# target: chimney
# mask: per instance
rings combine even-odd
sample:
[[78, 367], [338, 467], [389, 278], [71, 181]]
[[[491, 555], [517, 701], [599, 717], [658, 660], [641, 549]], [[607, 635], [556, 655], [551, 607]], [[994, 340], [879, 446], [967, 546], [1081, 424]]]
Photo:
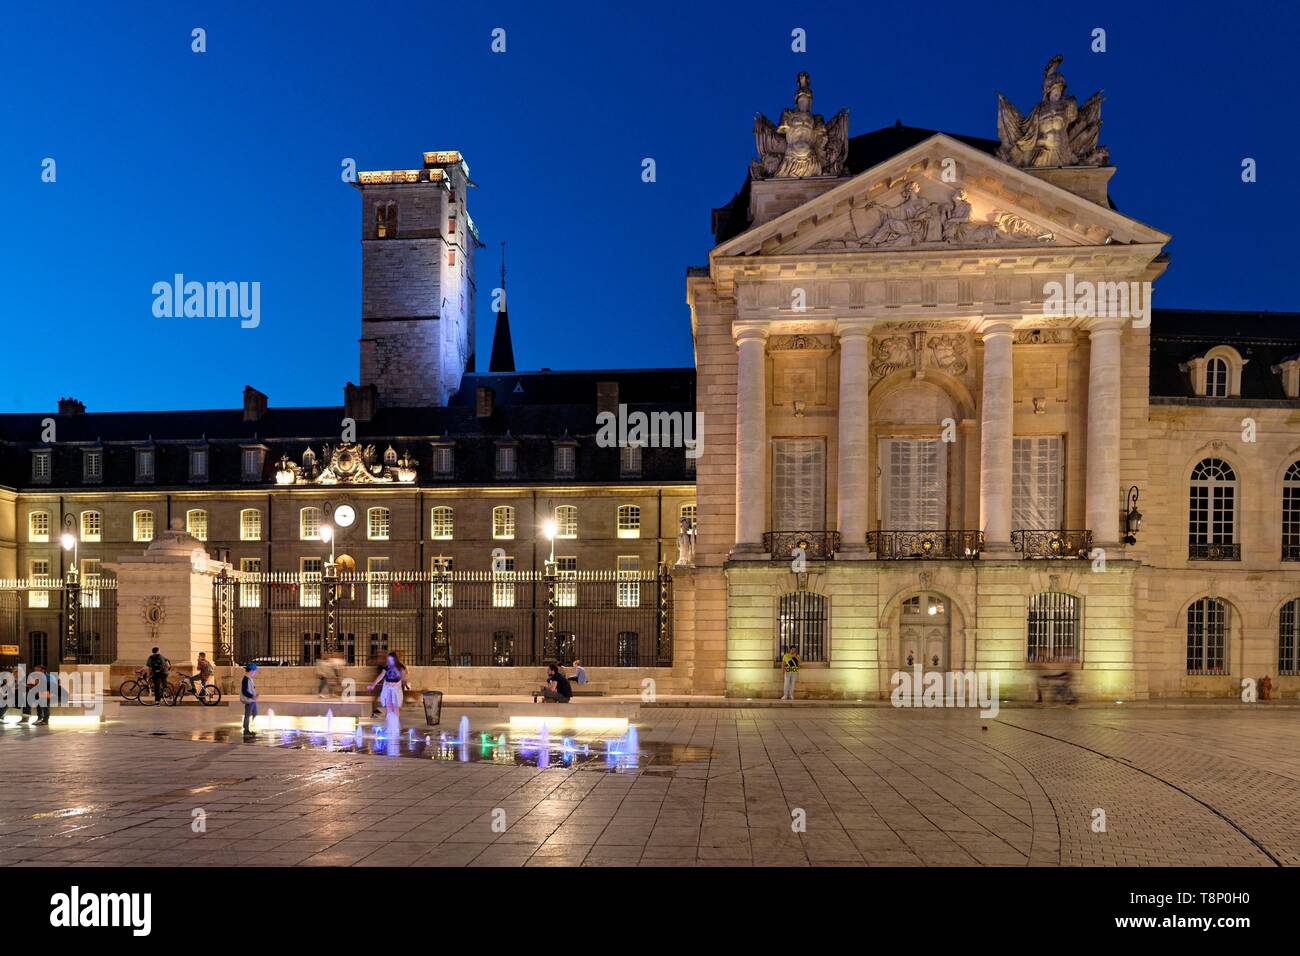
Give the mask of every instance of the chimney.
[[84, 403], [74, 398], [60, 398], [58, 402], [58, 414], [63, 415], [81, 415], [85, 414], [85, 407]]
[[615, 381], [602, 381], [596, 383], [596, 406], [597, 413], [606, 412], [617, 414], [619, 402], [619, 383]]
[[243, 420], [247, 422], [260, 420], [265, 414], [267, 410], [267, 396], [248, 384], [243, 391]]
[[476, 417], [481, 418], [486, 418], [492, 416], [494, 409], [494, 390], [490, 387], [481, 386], [476, 389]]
[[359, 422], [371, 420], [374, 416], [377, 404], [378, 390], [376, 384], [358, 385], [346, 382], [344, 392], [344, 416]]

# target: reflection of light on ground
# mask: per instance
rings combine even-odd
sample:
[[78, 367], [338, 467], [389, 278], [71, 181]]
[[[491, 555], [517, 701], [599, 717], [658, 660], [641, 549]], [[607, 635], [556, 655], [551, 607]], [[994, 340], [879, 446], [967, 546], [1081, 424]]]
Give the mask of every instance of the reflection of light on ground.
[[511, 733], [519, 733], [531, 730], [538, 731], [544, 726], [551, 729], [570, 728], [576, 733], [584, 735], [622, 735], [627, 733], [629, 725], [628, 718], [602, 717], [541, 717], [529, 715], [510, 716], [509, 722]]
[[254, 730], [275, 733], [291, 730], [313, 732], [323, 732], [332, 731], [338, 733], [352, 734], [357, 724], [356, 717], [294, 716], [269, 713], [257, 715], [250, 724]]

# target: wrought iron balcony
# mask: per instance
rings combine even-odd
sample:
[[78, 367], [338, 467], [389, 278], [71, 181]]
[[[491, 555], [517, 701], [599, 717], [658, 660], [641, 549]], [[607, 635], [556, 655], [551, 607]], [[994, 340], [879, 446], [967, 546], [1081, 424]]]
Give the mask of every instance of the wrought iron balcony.
[[1087, 558], [1091, 549], [1092, 541], [1092, 534], [1090, 530], [1034, 530], [1023, 529], [1011, 531], [1011, 539], [1014, 549], [1027, 558]]
[[1239, 561], [1241, 558], [1240, 543], [1204, 543], [1190, 542], [1188, 552], [1189, 560], [1220, 561]]
[[1300, 544], [1290, 543], [1284, 543], [1282, 546], [1281, 561], [1300, 561]]
[[807, 559], [825, 559], [833, 557], [834, 553], [839, 550], [839, 532], [813, 531], [774, 531], [763, 534], [763, 547], [775, 560], [792, 559], [795, 548], [803, 547]]
[[975, 530], [885, 530], [866, 533], [867, 550], [874, 551], [878, 560], [937, 559], [977, 559], [983, 547], [983, 533]]

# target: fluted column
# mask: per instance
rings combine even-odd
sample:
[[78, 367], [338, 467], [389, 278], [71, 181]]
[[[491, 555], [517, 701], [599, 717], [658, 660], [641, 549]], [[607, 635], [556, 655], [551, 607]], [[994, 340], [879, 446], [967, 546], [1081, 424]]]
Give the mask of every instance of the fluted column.
[[837, 454], [837, 529], [840, 535], [841, 554], [847, 557], [857, 554], [865, 557], [870, 471], [869, 400], [870, 325], [864, 321], [840, 321], [835, 329], [840, 343]]
[[996, 557], [1006, 557], [1011, 555], [1010, 533], [1012, 503], [1013, 397], [1012, 353], [1013, 323], [1012, 318], [990, 318], [985, 321], [981, 329], [984, 347], [981, 411], [980, 484], [980, 519], [985, 541], [985, 554]]
[[1121, 347], [1123, 319], [1101, 319], [1089, 325], [1090, 341], [1087, 423], [1086, 523], [1096, 545], [1105, 548], [1117, 548], [1120, 538], [1120, 432], [1122, 351]]
[[765, 347], [768, 331], [764, 324], [736, 322], [733, 326], [733, 336], [738, 348], [736, 395], [736, 552], [761, 552], [766, 510], [765, 477], [766, 422]]

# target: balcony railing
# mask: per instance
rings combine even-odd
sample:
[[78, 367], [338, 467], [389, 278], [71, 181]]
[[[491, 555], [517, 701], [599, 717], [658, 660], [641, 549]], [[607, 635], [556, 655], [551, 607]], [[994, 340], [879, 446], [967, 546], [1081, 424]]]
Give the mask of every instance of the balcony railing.
[[1012, 547], [1026, 558], [1087, 558], [1091, 549], [1092, 535], [1091, 530], [1034, 530], [1023, 529], [1011, 531]]
[[1240, 543], [1204, 543], [1190, 542], [1188, 552], [1189, 560], [1222, 561], [1239, 561], [1241, 558]]
[[1300, 561], [1300, 544], [1290, 543], [1286, 543], [1282, 544], [1281, 561]]
[[802, 546], [808, 559], [825, 559], [833, 557], [834, 553], [839, 550], [840, 540], [839, 532], [813, 531], [776, 531], [763, 534], [763, 548], [775, 560], [792, 559], [794, 550]]
[[937, 559], [977, 559], [983, 547], [983, 533], [975, 530], [884, 530], [866, 533], [866, 542], [869, 551], [874, 551], [878, 560]]

